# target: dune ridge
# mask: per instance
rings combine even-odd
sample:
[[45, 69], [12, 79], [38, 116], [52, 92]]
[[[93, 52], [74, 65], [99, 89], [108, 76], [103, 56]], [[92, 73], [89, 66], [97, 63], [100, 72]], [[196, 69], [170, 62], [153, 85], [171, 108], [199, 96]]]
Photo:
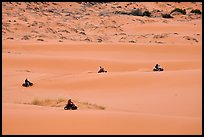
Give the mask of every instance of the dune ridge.
[[[191, 13], [192, 8], [202, 10], [202, 2], [79, 2], [2, 2], [2, 134], [22, 135], [84, 135], [198, 135], [202, 135], [202, 19], [202, 14]], [[79, 110], [64, 110], [64, 107], [70, 97], [77, 106]], [[176, 12], [171, 14], [172, 18], [163, 18], [161, 14], [168, 14], [176, 8], [186, 9], [186, 15]], [[151, 12], [151, 16], [135, 16], [132, 11], [138, 10], [142, 12], [147, 11]], [[165, 71], [155, 72], [151, 71], [158, 62]], [[22, 86], [26, 77], [34, 85], [26, 88]], [[99, 66], [103, 66], [108, 73], [97, 73]]]

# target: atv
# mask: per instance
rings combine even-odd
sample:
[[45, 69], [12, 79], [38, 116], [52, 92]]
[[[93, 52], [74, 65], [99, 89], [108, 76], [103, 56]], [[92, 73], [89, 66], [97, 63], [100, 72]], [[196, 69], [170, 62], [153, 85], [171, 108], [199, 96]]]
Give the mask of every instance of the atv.
[[23, 83], [22, 86], [26, 87], [33, 86], [33, 83], [29, 82], [29, 84], [27, 83]]
[[102, 69], [97, 72], [99, 73], [101, 73], [106, 72], [104, 73], [108, 72]]
[[163, 68], [153, 68], [153, 71], [163, 71]]
[[65, 105], [64, 110], [76, 110], [77, 108], [77, 106], [73, 104], [69, 105], [67, 103], [66, 106]]

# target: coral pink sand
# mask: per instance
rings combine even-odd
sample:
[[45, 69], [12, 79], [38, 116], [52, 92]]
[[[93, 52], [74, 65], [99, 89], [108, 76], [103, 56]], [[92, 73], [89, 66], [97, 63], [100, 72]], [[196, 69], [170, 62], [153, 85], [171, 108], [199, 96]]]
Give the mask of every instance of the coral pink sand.
[[[44, 16], [40, 17], [31, 12], [21, 12], [28, 18], [26, 22], [32, 24], [34, 20], [44, 22], [40, 28], [33, 28], [35, 25], [29, 28], [22, 25], [26, 23], [16, 17], [5, 13], [12, 13], [7, 4], [3, 3], [3, 26], [2, 35], [3, 35], [2, 50], [2, 134], [6, 135], [11, 134], [91, 134], [134, 134], [138, 135], [167, 134], [173, 135], [180, 134], [202, 134], [202, 37], [202, 18], [188, 20], [184, 18], [189, 15], [177, 15], [172, 19], [126, 16], [109, 14], [112, 18], [106, 16], [102, 19], [95, 16], [91, 16], [93, 11], [97, 11], [100, 6], [96, 5], [87, 8], [87, 14], [90, 13], [90, 16], [86, 16], [89, 23], [83, 23], [73, 17], [73, 20], [69, 22], [69, 26], [79, 25], [79, 30], [84, 29], [88, 38], [93, 41], [86, 42], [83, 37], [70, 29], [68, 34], [60, 33], [67, 38], [60, 42], [58, 38], [47, 29], [46, 21], [51, 22]], [[66, 101], [59, 107], [52, 107], [50, 103], [46, 106], [28, 104], [37, 99], [42, 100], [50, 99], [55, 100], [59, 98], [66, 100], [71, 97], [74, 101], [77, 100], [78, 110], [71, 111], [63, 109]], [[152, 4], [146, 2], [148, 9], [158, 8], [170, 11], [170, 6], [164, 7], [165, 3]], [[101, 26], [94, 30], [86, 27], [92, 23], [92, 27], [102, 20], [111, 26]], [[172, 5], [188, 7], [195, 7], [199, 8], [198, 4], [193, 4], [189, 2], [182, 5], [179, 3], [169, 3]], [[152, 69], [158, 62], [165, 70], [161, 72], [153, 72]], [[35, 84], [31, 87], [21, 87], [26, 78]], [[53, 19], [60, 22], [63, 19], [55, 16], [51, 12], [45, 14]], [[105, 4], [102, 4], [101, 8], [110, 10], [114, 3]], [[73, 3], [69, 3], [73, 11], [79, 8], [81, 4]], [[103, 66], [108, 72], [99, 74], [97, 73], [99, 66]], [[14, 13], [21, 13], [20, 7], [27, 10], [24, 3], [13, 8], [20, 11]], [[119, 24], [120, 28], [114, 29], [114, 24], [108, 21], [114, 20]], [[99, 43], [96, 41], [99, 35], [103, 42]], [[66, 5], [59, 3], [57, 5], [66, 9]], [[53, 23], [53, 29], [62, 28]], [[63, 15], [63, 17], [72, 19], [72, 14], [68, 16]], [[95, 107], [91, 108], [86, 104], [95, 104]], [[38, 35], [43, 41], [37, 41]], [[115, 3], [119, 5], [124, 6], [122, 3]], [[24, 38], [24, 33], [29, 36]], [[18, 23], [12, 23], [14, 19]], [[144, 24], [138, 23], [144, 20]], [[119, 41], [122, 35], [124, 39]], [[10, 30], [17, 28], [14, 32]], [[117, 36], [112, 34], [117, 32]], [[31, 35], [30, 31], [35, 32]], [[39, 14], [43, 14], [42, 13], [34, 11]], [[129, 43], [133, 39], [133, 43]], [[19, 26], [19, 21], [22, 26]]]
[[[46, 44], [36, 45], [32, 44], [28, 45], [19, 44], [3, 44], [3, 134], [201, 134], [201, 106], [202, 102], [201, 81], [201, 46], [155, 46], [101, 44], [100, 46], [96, 44], [92, 44], [84, 46], [82, 43], [77, 45], [58, 45]], [[51, 98], [55, 99], [59, 97], [71, 97], [80, 100], [105, 106], [105, 110], [81, 109], [74, 111], [64, 111], [62, 107], [58, 108], [30, 105], [19, 103], [32, 100], [36, 98], [46, 99]], [[34, 83], [34, 87], [24, 88], [21, 85], [26, 76]], [[151, 72], [152, 67], [158, 61], [166, 71], [160, 72]], [[108, 73], [100, 74], [96, 73], [100, 64], [108, 70]], [[10, 53], [5, 52], [10, 50]], [[24, 71], [29, 69], [29, 72]]]

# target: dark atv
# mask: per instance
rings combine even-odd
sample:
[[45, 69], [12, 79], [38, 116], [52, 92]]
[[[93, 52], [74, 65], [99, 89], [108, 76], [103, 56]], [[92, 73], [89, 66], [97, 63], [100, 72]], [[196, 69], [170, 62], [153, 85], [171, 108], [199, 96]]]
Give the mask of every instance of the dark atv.
[[108, 71], [103, 70], [99, 70], [98, 73], [102, 73], [105, 72], [106, 73]]
[[23, 83], [22, 86], [26, 87], [33, 86], [33, 83], [29, 82], [25, 83]]
[[105, 68], [102, 68], [97, 72], [100, 73], [104, 73], [105, 72], [106, 74], [107, 71], [103, 69]]
[[153, 68], [153, 71], [163, 71], [165, 69], [161, 68]]
[[65, 105], [64, 110], [76, 110], [77, 108], [77, 106], [73, 104], [66, 104], [66, 107]]

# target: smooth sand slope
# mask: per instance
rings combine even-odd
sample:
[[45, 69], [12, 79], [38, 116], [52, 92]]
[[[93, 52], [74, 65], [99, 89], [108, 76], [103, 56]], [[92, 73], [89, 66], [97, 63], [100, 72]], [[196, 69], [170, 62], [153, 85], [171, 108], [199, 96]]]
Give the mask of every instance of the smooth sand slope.
[[[39, 45], [29, 44], [3, 44], [3, 134], [201, 134], [201, 101], [202, 103], [201, 92], [201, 46], [154, 46], [119, 44], [97, 44], [83, 45], [83, 43], [74, 44], [54, 45], [48, 43]], [[63, 106], [66, 102], [59, 107], [41, 106], [24, 104], [36, 99], [43, 100], [50, 99], [57, 100], [58, 98], [67, 99], [69, 97], [79, 102], [86, 102], [94, 104], [100, 107], [94, 107], [91, 109], [86, 105], [76, 111], [64, 111]], [[20, 85], [26, 77], [34, 83], [34, 87], [25, 88]], [[159, 62], [164, 68], [165, 72], [152, 72], [152, 67]], [[108, 70], [108, 73], [100, 74], [96, 73], [100, 64]], [[100, 109], [101, 106], [106, 109]]]
[[[178, 134], [202, 134], [202, 30], [202, 16], [189, 13], [191, 9], [202, 9], [199, 3], [185, 2], [187, 3], [116, 3], [106, 3], [91, 5], [76, 3], [3, 3], [2, 10], [2, 41], [2, 134], [107, 134], [169, 134], [173, 135]], [[168, 12], [177, 7], [188, 9], [186, 15], [171, 15], [175, 17], [171, 19], [165, 19], [161, 17], [147, 17], [120, 15], [111, 13], [119, 10], [124, 11], [129, 11], [135, 7], [146, 8], [151, 11], [158, 9], [163, 13]], [[66, 111], [63, 109], [69, 97], [78, 105], [78, 110], [70, 111]], [[153, 72], [152, 69], [157, 62], [164, 68], [164, 72]], [[21, 87], [26, 77], [35, 84], [31, 87]], [[108, 72], [99, 74], [97, 72], [100, 66], [104, 67]]]

